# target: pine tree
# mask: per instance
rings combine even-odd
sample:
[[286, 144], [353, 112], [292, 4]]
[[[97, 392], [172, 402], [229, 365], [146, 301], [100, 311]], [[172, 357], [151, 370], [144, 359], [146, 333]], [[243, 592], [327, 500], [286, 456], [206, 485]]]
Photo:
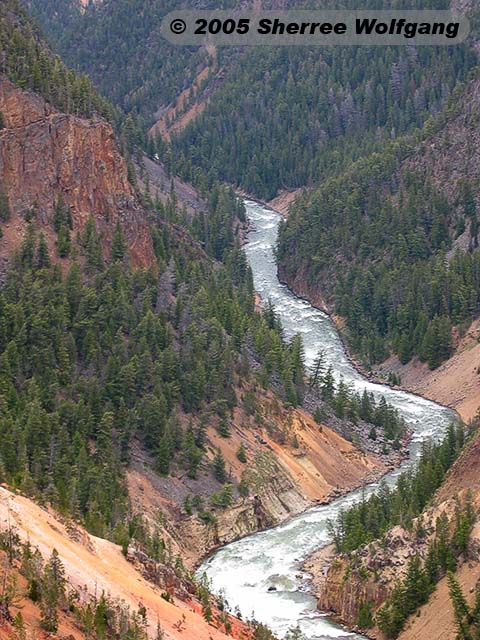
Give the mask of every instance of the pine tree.
[[472, 616], [470, 610], [457, 579], [452, 572], [448, 572], [447, 577], [450, 598], [453, 606], [455, 622], [458, 633], [458, 638], [462, 640], [473, 640], [469, 627], [472, 621]]
[[247, 461], [246, 451], [243, 442], [241, 442], [236, 454], [238, 459], [241, 463], [245, 464]]
[[169, 439], [167, 435], [164, 435], [161, 439], [158, 447], [157, 456], [156, 467], [158, 471], [161, 475], [167, 476], [169, 474], [171, 455], [171, 447]]
[[126, 248], [123, 234], [123, 230], [119, 220], [117, 219], [115, 228], [114, 235], [112, 242], [111, 253], [111, 258], [112, 262], [123, 261], [125, 257]]
[[309, 379], [309, 383], [310, 389], [318, 388], [321, 382], [324, 373], [325, 365], [325, 352], [321, 349], [318, 353], [313, 363], [312, 368], [311, 374]]
[[333, 370], [331, 364], [328, 368], [326, 373], [321, 383], [321, 390], [322, 398], [326, 400], [330, 400], [333, 398], [335, 391], [335, 381], [333, 375]]
[[213, 622], [213, 614], [212, 609], [210, 604], [208, 603], [207, 605], [202, 608], [202, 613], [204, 618], [209, 624]]
[[5, 189], [0, 185], [0, 220], [4, 222], [9, 220], [11, 214], [8, 196]]
[[219, 434], [224, 438], [229, 438], [230, 436], [230, 430], [228, 420], [226, 415], [222, 414], [219, 421], [217, 429]]
[[36, 265], [38, 269], [48, 268], [50, 265], [50, 258], [48, 248], [45, 237], [42, 232], [40, 235], [36, 258]]
[[225, 460], [219, 448], [216, 455], [213, 460], [212, 465], [214, 473], [215, 478], [221, 483], [225, 483], [228, 477], [226, 470], [226, 465]]
[[93, 219], [90, 217], [86, 225], [83, 240], [88, 265], [93, 268], [100, 268], [103, 261], [101, 248], [99, 240]]
[[26, 640], [27, 636], [26, 629], [23, 618], [22, 613], [19, 611], [16, 615], [13, 621], [12, 625], [15, 632], [15, 640]]
[[419, 556], [415, 555], [409, 562], [405, 578], [403, 584], [404, 596], [403, 601], [406, 618], [410, 615], [421, 605], [427, 601], [429, 593], [429, 586], [428, 579], [422, 566]]
[[41, 590], [42, 596], [40, 604], [41, 610], [41, 623], [43, 628], [50, 633], [56, 633], [58, 626], [58, 609], [65, 597], [65, 587], [66, 581], [64, 568], [56, 549], [54, 549], [49, 560], [45, 566], [42, 582], [42, 588]]

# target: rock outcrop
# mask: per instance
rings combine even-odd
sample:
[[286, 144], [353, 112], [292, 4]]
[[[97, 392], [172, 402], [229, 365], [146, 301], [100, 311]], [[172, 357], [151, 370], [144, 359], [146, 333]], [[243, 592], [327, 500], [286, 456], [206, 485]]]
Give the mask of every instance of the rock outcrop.
[[[384, 474], [387, 468], [380, 460], [364, 453], [325, 425], [319, 425], [303, 410], [278, 408], [278, 412], [269, 416], [271, 410], [269, 393], [258, 393], [258, 410], [262, 412], [264, 428], [253, 422], [248, 425], [248, 417], [237, 407], [230, 429], [230, 437], [224, 439], [212, 425], [207, 431], [209, 453], [220, 450], [225, 460], [231, 481], [238, 487], [242, 481], [248, 488], [248, 495], [242, 496], [235, 490], [234, 502], [227, 508], [214, 508], [210, 503], [210, 496], [221, 487], [206, 469], [193, 480], [180, 468], [166, 479], [154, 474], [151, 461], [141, 449], [134, 452], [128, 475], [128, 489], [134, 512], [141, 514], [153, 527], [159, 512], [163, 514], [164, 532], [174, 552], [180, 554], [188, 566], [196, 566], [200, 560], [219, 546], [277, 524], [318, 503], [323, 503]], [[204, 520], [198, 512], [187, 516], [183, 502], [195, 496], [203, 496], [204, 508], [215, 516]], [[241, 462], [236, 455], [242, 443], [248, 462]], [[285, 433], [284, 441], [277, 438], [273, 427]], [[297, 447], [291, 444], [295, 434]]]
[[[383, 540], [373, 542], [361, 548], [351, 556], [344, 555], [336, 556], [332, 545], [328, 554], [324, 549], [312, 555], [303, 567], [313, 575], [312, 584], [318, 599], [318, 608], [323, 611], [329, 611], [352, 629], [357, 625], [361, 606], [369, 602], [372, 612], [377, 611], [390, 595], [397, 582], [404, 577], [410, 559], [416, 555], [425, 560], [430, 541], [435, 533], [437, 518], [444, 513], [454, 524], [457, 501], [465, 501], [468, 492], [477, 519], [470, 536], [467, 558], [459, 557], [456, 576], [466, 595], [472, 600], [476, 584], [480, 584], [480, 523], [477, 518], [480, 505], [480, 436], [478, 432], [448, 473], [445, 481], [436, 494], [430, 508], [421, 515], [422, 535], [417, 536], [417, 520], [409, 530], [396, 525], [385, 535]], [[403, 640], [425, 637], [440, 637], [453, 640], [456, 633], [452, 606], [449, 598], [446, 578], [441, 579], [430, 599], [408, 623], [399, 637]], [[377, 628], [368, 631], [370, 637], [383, 637]], [[440, 614], [442, 623], [437, 623]]]
[[155, 260], [146, 215], [128, 178], [127, 165], [118, 149], [111, 126], [100, 117], [86, 119], [58, 112], [36, 94], [23, 91], [0, 75], [0, 111], [3, 116], [4, 128], [0, 130], [0, 186], [8, 195], [12, 218], [6, 233], [9, 246], [3, 249], [10, 252], [22, 238], [25, 227], [24, 215], [27, 210], [35, 209], [35, 222], [48, 233], [53, 224], [55, 207], [60, 197], [71, 210], [74, 237], [77, 232], [81, 234], [88, 220], [92, 215], [107, 257], [117, 221], [121, 223], [134, 267], [149, 267]]

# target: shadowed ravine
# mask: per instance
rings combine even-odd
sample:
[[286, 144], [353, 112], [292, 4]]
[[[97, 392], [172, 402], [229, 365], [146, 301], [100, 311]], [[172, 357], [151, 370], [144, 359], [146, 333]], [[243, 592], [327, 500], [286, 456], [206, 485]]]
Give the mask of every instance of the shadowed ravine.
[[[325, 506], [316, 507], [273, 529], [255, 534], [223, 547], [203, 563], [197, 573], [206, 573], [215, 592], [223, 591], [231, 609], [238, 607], [244, 616], [252, 617], [267, 624], [281, 637], [292, 627], [298, 625], [309, 640], [346, 637], [357, 638], [361, 636], [342, 629], [316, 610], [316, 601], [307, 591], [307, 576], [302, 574], [299, 567], [306, 557], [329, 542], [327, 520], [335, 518], [341, 508], [359, 499], [362, 493], [359, 489]], [[299, 332], [303, 338], [307, 366], [311, 364], [319, 349], [324, 350], [328, 364], [332, 364], [336, 380], [341, 377], [360, 391], [366, 388], [378, 397], [382, 395], [399, 410], [414, 433], [410, 447], [411, 457], [402, 467], [386, 477], [389, 484], [394, 484], [400, 472], [418, 458], [422, 441], [428, 438], [440, 438], [455, 414], [447, 409], [420, 397], [367, 381], [350, 363], [334, 326], [328, 316], [297, 297], [279, 282], [274, 254], [280, 215], [252, 201], [246, 201], [247, 214], [253, 229], [249, 234], [245, 250], [253, 272], [255, 288], [263, 300], [271, 300], [282, 323], [287, 339]], [[366, 493], [373, 492], [379, 483], [373, 483], [366, 488]], [[269, 586], [275, 586], [277, 591], [268, 592]]]

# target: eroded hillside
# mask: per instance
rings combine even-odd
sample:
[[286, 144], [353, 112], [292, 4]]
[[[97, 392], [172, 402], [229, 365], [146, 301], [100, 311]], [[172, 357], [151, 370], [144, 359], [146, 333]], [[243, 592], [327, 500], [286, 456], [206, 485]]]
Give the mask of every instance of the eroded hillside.
[[[319, 599], [318, 606], [322, 610], [331, 612], [350, 627], [358, 627], [367, 631], [369, 637], [409, 640], [434, 637], [449, 640], [457, 637], [459, 622], [455, 612], [450, 575], [454, 576], [470, 607], [474, 608], [480, 584], [480, 527], [478, 516], [480, 509], [480, 476], [479, 461], [480, 437], [477, 430], [447, 474], [440, 487], [421, 515], [411, 520], [406, 510], [403, 517], [405, 523], [394, 526], [378, 539], [351, 552], [337, 555], [333, 545], [314, 554], [304, 566], [313, 576], [313, 588]], [[426, 490], [429, 481], [427, 472], [420, 484], [420, 493]]]
[[70, 209], [72, 235], [83, 235], [89, 218], [93, 218], [108, 256], [118, 220], [121, 225], [127, 242], [133, 265], [137, 267], [148, 267], [154, 264], [154, 252], [145, 211], [141, 206], [128, 179], [126, 162], [119, 152], [111, 126], [101, 118], [86, 119], [59, 112], [47, 104], [43, 98], [30, 92], [22, 91], [3, 76], [0, 80], [0, 111], [3, 116], [3, 127], [0, 131], [0, 173], [2, 177], [2, 190], [7, 196], [12, 217], [4, 226], [3, 256], [17, 246], [27, 227], [26, 217], [31, 217], [46, 233], [50, 240], [50, 247], [54, 247], [53, 229], [55, 214], [60, 202]]

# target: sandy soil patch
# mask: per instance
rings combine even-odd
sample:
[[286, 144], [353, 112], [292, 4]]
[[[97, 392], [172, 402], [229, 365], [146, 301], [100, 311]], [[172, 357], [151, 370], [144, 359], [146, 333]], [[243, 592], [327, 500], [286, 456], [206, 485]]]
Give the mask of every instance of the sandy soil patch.
[[459, 343], [452, 357], [435, 370], [430, 371], [427, 365], [414, 359], [406, 365], [402, 365], [396, 357], [392, 357], [383, 364], [379, 371], [383, 374], [390, 372], [398, 373], [401, 377], [402, 387], [408, 390], [413, 391], [457, 410], [463, 419], [467, 421], [475, 416], [480, 407], [480, 320], [476, 319]]
[[[90, 595], [99, 594], [103, 591], [124, 602], [135, 611], [141, 602], [147, 608], [150, 631], [154, 633], [159, 619], [167, 639], [186, 638], [194, 638], [200, 640], [226, 640], [228, 636], [208, 624], [195, 609], [195, 605], [176, 600], [172, 603], [165, 601], [161, 596], [161, 590], [145, 580], [123, 556], [120, 547], [106, 540], [101, 539], [82, 531], [81, 541], [70, 537], [65, 525], [51, 512], [37, 505], [27, 498], [15, 494], [4, 487], [0, 487], [0, 527], [4, 529], [9, 521], [16, 527], [22, 540], [29, 540], [33, 547], [38, 547], [43, 556], [48, 558], [55, 547], [65, 567], [66, 573], [72, 585]], [[177, 628], [180, 624], [181, 631]]]

